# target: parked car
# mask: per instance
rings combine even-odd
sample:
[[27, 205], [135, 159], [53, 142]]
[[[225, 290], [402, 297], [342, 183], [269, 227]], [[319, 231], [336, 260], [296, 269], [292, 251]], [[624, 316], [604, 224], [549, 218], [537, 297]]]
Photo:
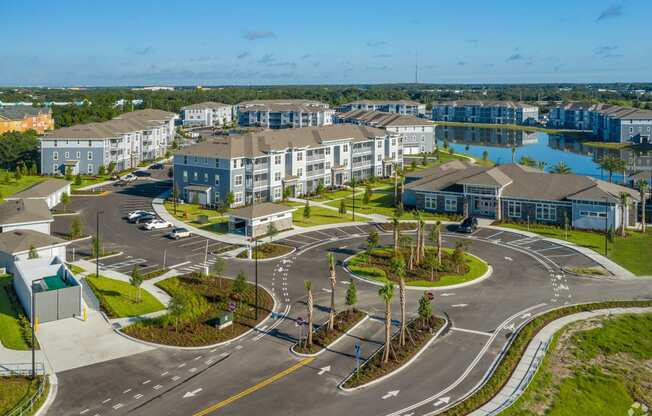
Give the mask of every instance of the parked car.
[[173, 226], [171, 223], [159, 219], [155, 219], [145, 223], [142, 228], [146, 230], [151, 230], [169, 228]]
[[164, 165], [160, 163], [155, 163], [150, 166], [150, 169], [159, 170], [159, 169], [163, 169]]
[[158, 218], [154, 215], [150, 214], [142, 214], [137, 216], [130, 220], [129, 221], [130, 223], [141, 224], [142, 224]]
[[150, 177], [151, 175], [151, 173], [145, 170], [138, 170], [131, 173], [136, 177]]
[[130, 173], [121, 178], [121, 180], [127, 182], [127, 183], [135, 181], [137, 178], [134, 174]]
[[173, 239], [178, 240], [182, 238], [186, 238], [191, 236], [191, 234], [189, 230], [185, 228], [173, 228], [168, 235], [169, 237]]
[[130, 220], [139, 216], [144, 215], [156, 215], [152, 212], [143, 210], [134, 210], [136, 211], [132, 211], [127, 214], [127, 219]]
[[458, 228], [458, 232], [467, 233], [472, 233], [477, 230], [478, 225], [478, 221], [476, 217], [471, 216], [466, 218], [459, 224]]

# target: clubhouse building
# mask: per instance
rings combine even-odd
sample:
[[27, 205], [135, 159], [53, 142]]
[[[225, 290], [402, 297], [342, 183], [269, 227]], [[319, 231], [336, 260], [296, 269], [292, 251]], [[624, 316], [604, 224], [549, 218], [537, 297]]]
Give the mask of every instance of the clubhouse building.
[[[404, 205], [422, 210], [466, 216], [493, 218], [499, 221], [534, 222], [562, 226], [566, 224], [579, 229], [603, 230], [607, 227], [618, 228], [624, 222], [625, 226], [635, 226], [637, 219], [637, 207], [640, 199], [637, 191], [629, 188], [589, 177], [571, 174], [555, 174], [516, 164], [509, 164], [488, 168], [460, 161], [452, 161], [434, 168], [415, 173], [406, 177]], [[621, 193], [627, 193], [630, 201], [623, 219], [621, 208]]]

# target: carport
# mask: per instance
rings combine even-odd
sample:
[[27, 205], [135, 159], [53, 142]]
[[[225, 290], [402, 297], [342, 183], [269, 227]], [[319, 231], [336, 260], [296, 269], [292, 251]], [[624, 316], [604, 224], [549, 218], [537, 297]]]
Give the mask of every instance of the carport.
[[292, 228], [292, 212], [296, 209], [285, 205], [266, 202], [264, 203], [259, 203], [231, 210], [225, 214], [229, 216], [229, 232], [256, 238], [267, 234], [271, 223], [278, 232]]

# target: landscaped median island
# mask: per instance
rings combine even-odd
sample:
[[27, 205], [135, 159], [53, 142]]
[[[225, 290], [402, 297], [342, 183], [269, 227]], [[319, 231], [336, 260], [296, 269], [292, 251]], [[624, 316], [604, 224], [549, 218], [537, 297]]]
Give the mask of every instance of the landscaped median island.
[[[479, 408], [493, 398], [507, 382], [516, 368], [532, 338], [543, 328], [551, 322], [562, 317], [578, 313], [602, 309], [636, 307], [652, 307], [652, 301], [613, 301], [570, 306], [553, 310], [536, 317], [526, 324], [516, 335], [506, 353], [497, 365], [493, 373], [485, 384], [466, 399], [439, 415], [452, 416], [464, 416]], [[632, 336], [649, 337], [647, 333], [631, 332]], [[570, 412], [564, 413], [552, 413], [559, 415], [587, 414]], [[623, 414], [621, 413], [602, 413], [598, 412], [588, 414]]]
[[[12, 277], [9, 275], [0, 276], [0, 341], [5, 348], [20, 350], [30, 350], [32, 341], [30, 320], [25, 316], [12, 284]], [[38, 349], [38, 342], [36, 346]]]
[[[621, 237], [616, 232], [608, 242], [608, 258], [636, 275], [642, 276], [647, 275], [652, 275], [652, 262], [649, 258], [649, 254], [652, 253], [652, 229], [644, 233], [639, 231], [627, 230], [626, 237]], [[576, 245], [594, 250], [599, 254], [604, 255], [605, 239], [604, 233], [593, 231], [585, 231], [572, 229], [567, 231], [562, 228], [558, 227], [535, 224], [498, 223], [499, 226], [518, 230], [533, 232], [545, 237], [567, 241]]]
[[370, 383], [395, 371], [409, 362], [411, 358], [424, 348], [429, 341], [436, 335], [446, 322], [443, 318], [432, 316], [426, 321], [420, 318], [413, 320], [406, 325], [406, 337], [405, 346], [399, 346], [400, 330], [392, 338], [388, 362], [383, 362], [383, 354], [384, 346], [378, 350], [360, 367], [359, 371], [354, 371], [350, 377], [342, 384], [343, 388], [348, 389], [358, 387]]
[[[157, 283], [157, 286], [165, 291], [172, 297], [167, 314], [135, 323], [122, 329], [126, 335], [148, 342], [172, 346], [187, 347], [199, 347], [212, 345], [232, 339], [255, 327], [259, 323], [273, 310], [274, 300], [266, 290], [260, 287], [258, 291], [258, 317], [255, 316], [255, 286], [245, 280], [244, 274], [240, 273], [236, 279], [231, 279], [198, 273], [170, 278]], [[230, 306], [234, 307], [232, 325], [219, 329], [226, 314], [230, 314]]]
[[101, 276], [89, 275], [84, 278], [99, 301], [102, 309], [109, 318], [117, 318], [138, 316], [162, 310], [166, 307], [147, 291], [126, 282]]
[[[294, 248], [289, 246], [280, 244], [272, 243], [260, 243], [256, 248], [252, 248], [252, 258], [261, 260], [279, 257], [287, 254], [293, 251]], [[248, 250], [243, 250], [245, 251], [240, 252], [237, 257], [247, 259], [248, 257]]]
[[294, 345], [292, 349], [294, 352], [302, 354], [315, 354], [326, 348], [361, 321], [367, 314], [355, 308], [351, 308], [346, 310], [338, 312], [335, 316], [333, 330], [328, 330], [328, 321], [319, 327], [313, 334], [313, 344], [309, 347], [305, 341]]
[[34, 379], [23, 376], [10, 376], [6, 377], [0, 377], [0, 415], [4, 415], [8, 414], [15, 409], [28, 404], [29, 400], [39, 391], [39, 387], [44, 383], [43, 390], [40, 397], [33, 406], [31, 410], [26, 410], [21, 415], [31, 415], [37, 412], [48, 396], [49, 388], [49, 384], [46, 377], [38, 376]]
[[[407, 285], [412, 286], [432, 287], [447, 286], [469, 282], [482, 276], [488, 271], [488, 264], [476, 257], [466, 253], [461, 246], [456, 249], [442, 248], [441, 264], [437, 259], [436, 248], [427, 247], [425, 251], [425, 259], [418, 264], [414, 261], [413, 269], [409, 269], [410, 248], [401, 247], [399, 256], [403, 259], [408, 259], [408, 264], [404, 266], [405, 280]], [[351, 258], [347, 264], [348, 269], [355, 275], [367, 279], [383, 283], [390, 281], [398, 282], [395, 270], [395, 252], [393, 248], [379, 248], [362, 252]]]
[[557, 415], [627, 415], [630, 409], [634, 410], [629, 415], [645, 415], [647, 406], [652, 406], [652, 369], [650, 365], [652, 354], [652, 313], [607, 317], [603, 316], [572, 323], [556, 334], [541, 367], [523, 395], [509, 408], [501, 414], [511, 416], [548, 414]]

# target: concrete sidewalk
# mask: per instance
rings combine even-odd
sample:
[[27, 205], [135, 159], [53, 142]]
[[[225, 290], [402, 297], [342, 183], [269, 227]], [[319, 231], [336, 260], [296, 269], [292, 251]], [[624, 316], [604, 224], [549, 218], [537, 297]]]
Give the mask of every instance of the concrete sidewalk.
[[605, 309], [574, 314], [557, 319], [546, 326], [532, 339], [527, 348], [517, 367], [507, 383], [497, 395], [479, 409], [471, 413], [470, 416], [481, 416], [496, 415], [512, 405], [526, 390], [541, 365], [554, 334], [570, 323], [601, 316], [609, 315], [652, 313], [652, 308], [617, 308], [613, 309]]

